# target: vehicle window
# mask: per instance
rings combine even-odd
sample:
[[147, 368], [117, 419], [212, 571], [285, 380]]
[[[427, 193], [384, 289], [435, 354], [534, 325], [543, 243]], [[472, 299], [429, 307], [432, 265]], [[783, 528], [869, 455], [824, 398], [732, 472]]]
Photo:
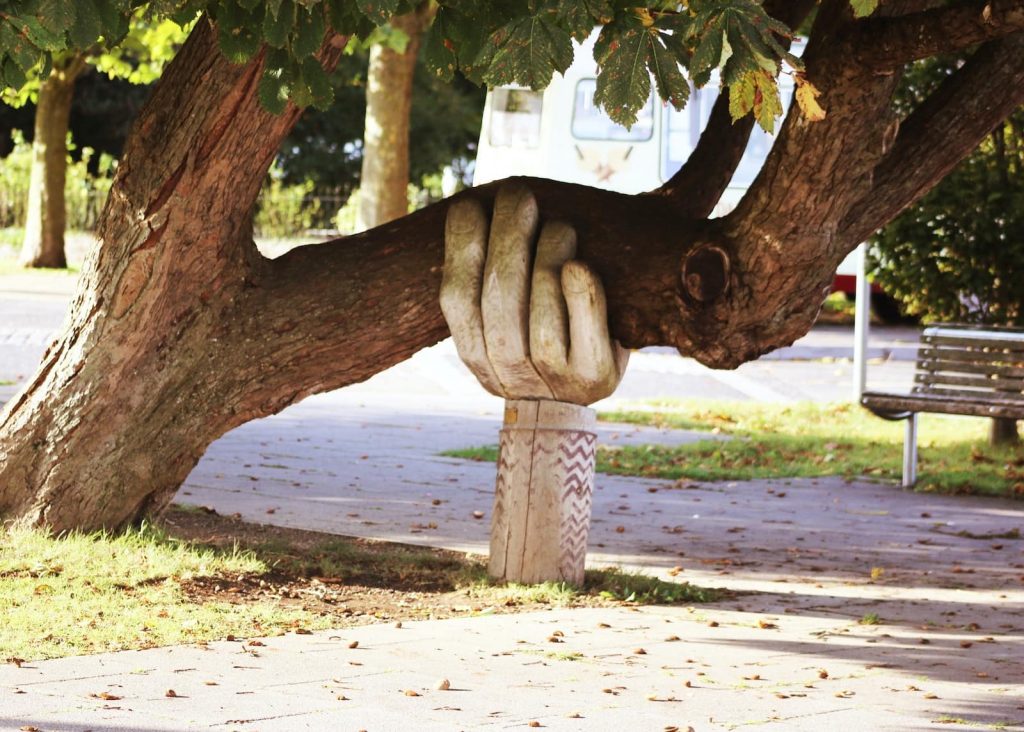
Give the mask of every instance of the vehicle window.
[[601, 108], [594, 103], [594, 94], [596, 90], [596, 79], [581, 79], [576, 86], [571, 129], [575, 138], [588, 140], [629, 141], [642, 141], [650, 139], [653, 133], [654, 111], [653, 92], [645, 106], [639, 111], [637, 121], [629, 129], [612, 121]]
[[543, 104], [543, 93], [521, 89], [498, 88], [492, 91], [492, 100], [489, 137], [491, 146], [520, 147], [537, 148], [540, 143], [541, 115]]

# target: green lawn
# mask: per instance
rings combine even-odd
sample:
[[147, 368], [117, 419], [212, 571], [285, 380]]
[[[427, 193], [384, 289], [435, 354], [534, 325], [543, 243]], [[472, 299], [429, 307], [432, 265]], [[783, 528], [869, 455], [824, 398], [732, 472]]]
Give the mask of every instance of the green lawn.
[[181, 583], [199, 576], [238, 575], [265, 570], [265, 566], [250, 553], [217, 552], [169, 541], [158, 531], [146, 529], [117, 536], [72, 534], [58, 540], [37, 531], [16, 531], [0, 534], [0, 659], [11, 657], [34, 659], [207, 640], [224, 636], [230, 632], [242, 636], [275, 632], [296, 622], [309, 621], [304, 613], [267, 606], [253, 608], [217, 602], [195, 605], [184, 602]]
[[[645, 402], [642, 410], [601, 413], [601, 420], [711, 432], [718, 437], [675, 448], [653, 446], [601, 448], [598, 454], [598, 471], [607, 473], [699, 481], [839, 475], [849, 478], [866, 477], [896, 480], [900, 477], [904, 422], [888, 422], [851, 403], [820, 403], [777, 404], [699, 400]], [[918, 490], [999, 495], [1024, 498], [1024, 447], [994, 449], [985, 443], [988, 424], [986, 419], [938, 415], [921, 415], [919, 431], [920, 461]], [[448, 455], [481, 460], [496, 460], [496, 446], [453, 451]]]
[[21, 265], [15, 257], [0, 257], [0, 276], [23, 275], [29, 275], [43, 277], [76, 277], [79, 273], [79, 267], [73, 264], [66, 268], [26, 268]]
[[173, 507], [165, 524], [117, 534], [72, 534], [57, 538], [37, 530], [0, 530], [0, 663], [185, 643], [198, 643], [231, 637], [246, 638], [375, 622], [378, 617], [394, 620], [569, 605], [615, 605], [625, 603], [693, 603], [715, 599], [717, 591], [612, 569], [587, 571], [584, 589], [553, 582], [532, 586], [491, 583], [482, 561], [452, 552], [255, 525], [192, 508]]

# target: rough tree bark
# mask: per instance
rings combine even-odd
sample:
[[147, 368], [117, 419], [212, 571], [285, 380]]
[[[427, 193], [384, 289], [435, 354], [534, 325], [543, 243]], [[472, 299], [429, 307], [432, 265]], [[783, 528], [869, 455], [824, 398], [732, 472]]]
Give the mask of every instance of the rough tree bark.
[[74, 55], [62, 61], [55, 61], [53, 69], [40, 86], [35, 113], [31, 168], [25, 231], [19, 260], [23, 266], [37, 268], [62, 268], [66, 266], [64, 233], [66, 224], [65, 191], [67, 148], [66, 142], [71, 107], [76, 79], [85, 68], [85, 62], [82, 56]]
[[371, 50], [367, 78], [366, 109], [356, 230], [364, 231], [400, 218], [408, 213], [409, 153], [409, 129], [414, 71], [423, 35], [436, 11], [436, 5], [428, 0], [411, 13], [393, 18], [389, 25], [405, 34], [408, 39], [404, 52], [400, 53], [384, 44], [377, 44]]
[[[361, 381], [448, 335], [438, 304], [446, 202], [385, 226], [325, 245], [299, 248], [272, 262], [260, 257], [251, 240], [252, 209], [263, 175], [297, 111], [275, 118], [258, 109], [255, 92], [261, 61], [233, 68], [216, 51], [214, 32], [202, 21], [163, 76], [128, 143], [100, 228], [101, 245], [87, 263], [69, 321], [27, 387], [0, 413], [0, 515], [23, 524], [46, 524], [56, 529], [116, 527], [164, 506], [210, 443], [235, 425], [275, 412], [310, 394]], [[680, 203], [680, 177], [653, 194], [630, 196], [542, 180], [525, 180], [539, 201], [541, 217], [566, 219], [578, 232], [579, 256], [599, 272], [607, 292], [612, 333], [626, 346], [671, 345], [711, 366], [731, 367], [801, 336], [812, 324], [836, 265], [864, 236], [941, 178], [950, 149], [970, 151], [1012, 107], [1024, 103], [1024, 36], [987, 42], [941, 91], [945, 104], [924, 105], [900, 126], [888, 110], [898, 76], [857, 61], [845, 43], [853, 23], [846, 0], [823, 0], [806, 53], [807, 76], [821, 91], [828, 118], [813, 124], [792, 111], [760, 176], [736, 211], [724, 219], [707, 220]], [[984, 97], [960, 81], [970, 76], [999, 91]], [[495, 193], [492, 186], [464, 192], [489, 206]], [[708, 170], [706, 181], [728, 180], [722, 171]], [[338, 42], [326, 42], [325, 60], [338, 53]]]

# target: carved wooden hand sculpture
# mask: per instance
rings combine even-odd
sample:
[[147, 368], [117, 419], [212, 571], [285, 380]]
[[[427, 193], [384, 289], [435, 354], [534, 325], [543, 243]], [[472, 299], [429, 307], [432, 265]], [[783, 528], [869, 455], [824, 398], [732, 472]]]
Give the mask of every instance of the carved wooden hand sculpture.
[[507, 399], [544, 399], [588, 405], [612, 393], [623, 376], [629, 353], [609, 336], [604, 291], [598, 276], [584, 263], [573, 259], [576, 247], [575, 231], [563, 222], [546, 222], [537, 238], [538, 208], [532, 193], [522, 185], [508, 185], [498, 191], [491, 223], [477, 201], [465, 199], [453, 204], [447, 216], [445, 262], [440, 302], [460, 356], [487, 391]]
[[608, 334], [605, 294], [598, 276], [585, 263], [575, 260], [576, 232], [564, 222], [546, 222], [537, 238], [538, 208], [531, 191], [520, 185], [508, 185], [499, 190], [490, 224], [479, 203], [466, 199], [453, 204], [447, 215], [445, 261], [440, 301], [459, 354], [486, 389], [507, 399], [501, 439], [491, 535], [489, 571], [494, 577], [520, 582], [564, 581], [579, 584], [583, 582], [596, 449], [595, 414], [585, 406], [612, 393], [622, 378], [629, 355]]

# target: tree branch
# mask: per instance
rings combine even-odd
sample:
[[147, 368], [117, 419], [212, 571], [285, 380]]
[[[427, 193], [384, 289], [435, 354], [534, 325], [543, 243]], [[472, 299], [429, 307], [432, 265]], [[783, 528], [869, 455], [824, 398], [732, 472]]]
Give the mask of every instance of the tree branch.
[[840, 224], [840, 237], [846, 241], [860, 241], [867, 237], [925, 194], [960, 162], [998, 124], [1024, 102], [1024, 33], [985, 44], [957, 71], [946, 79], [902, 124], [893, 146], [875, 169], [873, 186]]
[[[692, 153], [680, 169], [654, 193], [668, 196], [682, 216], [701, 218], [710, 215], [726, 189], [741, 160], [754, 124], [753, 114], [748, 115], [734, 122], [730, 114], [728, 94], [720, 94], [714, 105], [706, 127]], [[815, 0], [767, 0], [765, 7], [768, 14], [792, 28], [800, 24], [816, 4]]]
[[993, 40], [1024, 30], [1024, 0], [966, 0], [966, 1], [896, 17], [882, 17], [865, 19], [851, 25], [847, 42], [858, 59], [869, 68], [884, 70], [894, 69], [909, 62], [943, 53], [958, 51], [989, 40]]

